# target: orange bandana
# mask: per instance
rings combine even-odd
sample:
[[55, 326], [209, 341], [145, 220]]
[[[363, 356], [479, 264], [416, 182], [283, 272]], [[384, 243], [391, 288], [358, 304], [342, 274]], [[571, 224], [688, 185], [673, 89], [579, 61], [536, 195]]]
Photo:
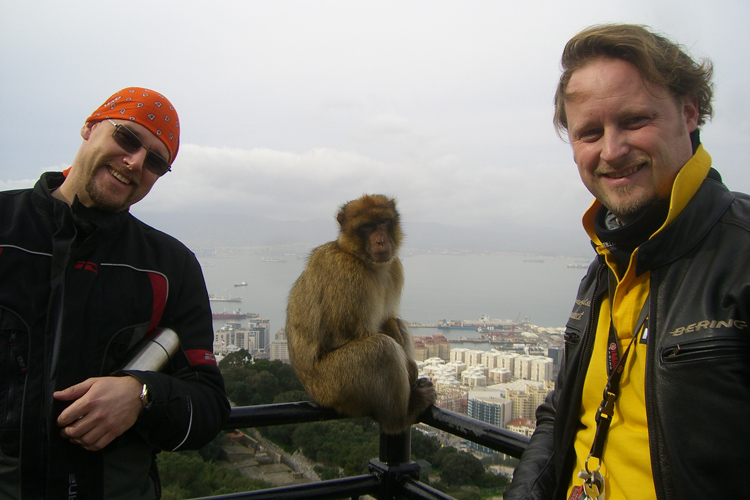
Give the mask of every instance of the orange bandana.
[[175, 109], [167, 98], [159, 93], [145, 88], [135, 87], [128, 87], [114, 94], [88, 118], [85, 122], [93, 122], [108, 119], [127, 119], [145, 127], [164, 143], [169, 152], [169, 164], [173, 162], [177, 155], [179, 147], [179, 120]]

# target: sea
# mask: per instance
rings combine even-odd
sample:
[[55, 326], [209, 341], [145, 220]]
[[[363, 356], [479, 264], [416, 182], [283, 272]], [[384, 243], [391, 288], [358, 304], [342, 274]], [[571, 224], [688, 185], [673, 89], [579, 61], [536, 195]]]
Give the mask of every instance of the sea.
[[[542, 327], [564, 327], [573, 305], [576, 291], [588, 263], [578, 258], [510, 253], [478, 253], [420, 252], [400, 256], [406, 273], [401, 305], [401, 317], [412, 324], [435, 325], [442, 320], [476, 320], [485, 315], [492, 319], [525, 322]], [[255, 313], [270, 320], [271, 340], [279, 329], [284, 328], [288, 293], [305, 266], [307, 253], [264, 255], [251, 249], [231, 248], [212, 251], [209, 255], [199, 255], [209, 293], [217, 297], [240, 298], [241, 302], [211, 302], [212, 312], [217, 313], [228, 312]], [[430, 336], [438, 332], [450, 339], [478, 337], [482, 335], [472, 330], [440, 330], [434, 327], [412, 328], [413, 336]], [[214, 319], [214, 330], [220, 329], [227, 321]], [[248, 320], [229, 320], [239, 321], [245, 326]]]

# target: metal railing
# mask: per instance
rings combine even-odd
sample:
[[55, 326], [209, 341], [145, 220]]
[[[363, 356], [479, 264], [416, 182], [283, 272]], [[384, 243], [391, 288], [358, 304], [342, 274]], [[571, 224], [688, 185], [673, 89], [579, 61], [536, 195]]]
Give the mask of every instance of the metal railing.
[[[420, 466], [410, 458], [411, 437], [409, 431], [396, 435], [380, 434], [379, 458], [371, 460], [368, 467], [369, 474], [306, 484], [209, 497], [202, 500], [299, 500], [357, 498], [363, 495], [369, 495], [380, 500], [453, 500], [449, 496], [419, 481]], [[442, 408], [432, 406], [419, 417], [421, 422], [448, 433], [513, 457], [519, 458], [528, 444], [529, 438]], [[311, 422], [347, 418], [329, 409], [319, 407], [311, 402], [289, 403], [232, 408], [225, 430]]]

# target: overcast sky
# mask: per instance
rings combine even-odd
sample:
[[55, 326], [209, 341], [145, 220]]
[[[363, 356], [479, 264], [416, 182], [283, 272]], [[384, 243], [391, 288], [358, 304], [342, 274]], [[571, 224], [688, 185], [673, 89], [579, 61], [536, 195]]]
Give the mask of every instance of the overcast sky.
[[172, 169], [132, 211], [144, 221], [156, 212], [213, 213], [225, 218], [242, 212], [279, 219], [331, 218], [340, 203], [371, 191], [398, 197], [403, 220], [500, 227], [506, 220], [529, 225], [531, 230], [570, 226], [572, 237], [584, 238], [579, 218], [592, 199], [579, 180], [568, 145], [558, 138], [551, 123], [552, 98], [559, 72], [559, 56], [566, 41], [586, 25], [609, 22], [630, 22], [648, 25], [685, 45], [693, 56], [711, 58], [715, 65], [715, 117], [703, 130], [703, 142], [731, 190], [750, 192], [747, 146], [750, 135], [750, 4], [747, 0], [702, 2], [692, 0], [566, 1], [282, 1], [33, 1], [0, 0], [0, 190], [33, 185], [42, 171], [61, 169], [70, 164], [81, 141], [79, 132], [85, 118], [113, 92], [127, 86], [145, 86], [165, 94], [177, 108], [181, 122], [182, 146]]

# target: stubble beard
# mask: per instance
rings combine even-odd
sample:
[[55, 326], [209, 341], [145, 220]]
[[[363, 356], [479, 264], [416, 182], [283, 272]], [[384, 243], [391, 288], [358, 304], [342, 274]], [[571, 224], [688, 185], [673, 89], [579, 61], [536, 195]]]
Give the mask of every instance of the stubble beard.
[[115, 213], [126, 209], [129, 205], [126, 200], [123, 202], [118, 202], [114, 201], [102, 190], [97, 187], [95, 180], [95, 176], [100, 169], [108, 170], [113, 167], [108, 163], [93, 168], [89, 173], [85, 181], [85, 189], [92, 203], [92, 208], [96, 208], [100, 210]]
[[633, 197], [631, 193], [635, 190], [633, 186], [628, 186], [613, 190], [602, 200], [602, 204], [623, 223], [627, 223], [638, 217], [652, 202], [656, 200], [656, 197]]
[[[657, 198], [653, 193], [649, 195], [645, 193], [638, 194], [639, 187], [629, 184], [624, 186], [612, 188], [602, 188], [601, 196], [596, 196], [605, 207], [623, 223], [633, 220]], [[644, 165], [644, 168], [652, 168], [652, 164], [649, 158], [641, 156], [627, 160], [627, 164], [618, 166], [615, 170], [629, 169], [631, 165]]]

